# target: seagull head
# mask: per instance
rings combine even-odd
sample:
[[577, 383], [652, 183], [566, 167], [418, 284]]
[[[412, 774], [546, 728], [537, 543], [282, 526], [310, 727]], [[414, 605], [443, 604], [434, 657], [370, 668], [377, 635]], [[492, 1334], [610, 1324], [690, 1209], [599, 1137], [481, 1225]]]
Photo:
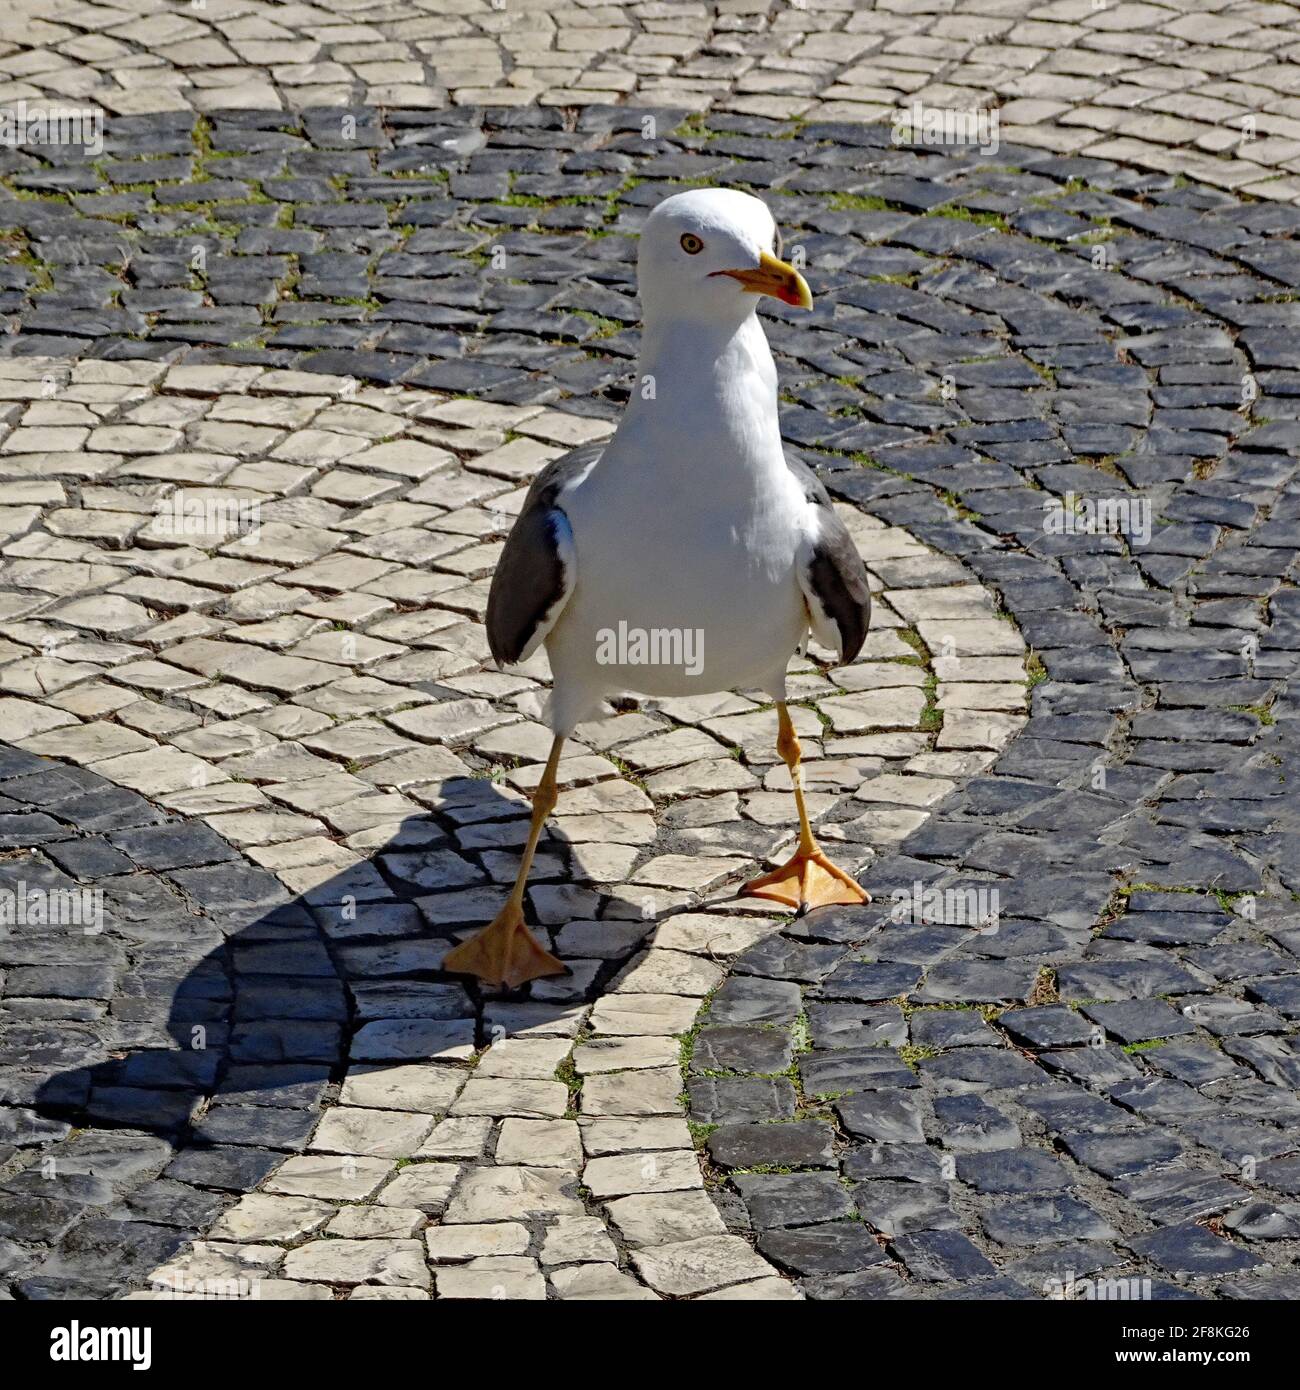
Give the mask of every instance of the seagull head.
[[813, 300], [805, 279], [795, 267], [781, 259], [781, 239], [772, 214], [762, 200], [737, 190], [694, 189], [668, 197], [654, 208], [642, 229], [638, 259], [638, 284], [646, 317], [739, 322], [755, 311], [759, 296], [768, 295], [797, 308], [811, 309]]

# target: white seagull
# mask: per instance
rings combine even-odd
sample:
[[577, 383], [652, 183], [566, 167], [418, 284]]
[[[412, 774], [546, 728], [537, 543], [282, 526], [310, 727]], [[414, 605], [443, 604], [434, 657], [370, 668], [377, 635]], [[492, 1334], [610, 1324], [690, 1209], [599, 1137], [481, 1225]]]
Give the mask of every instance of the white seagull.
[[534, 799], [530, 832], [512, 893], [493, 923], [448, 953], [443, 968], [507, 988], [568, 969], [536, 941], [525, 924], [522, 900], [536, 845], [557, 798], [557, 768], [564, 740], [614, 695], [677, 696], [742, 688], [763, 690], [777, 706], [779, 753], [790, 769], [799, 821], [799, 845], [787, 864], [747, 884], [743, 892], [798, 908], [869, 900], [861, 888], [826, 857], [813, 836], [803, 795], [799, 745], [786, 705], [786, 665], [810, 632], [845, 663], [864, 645], [871, 599], [864, 564], [816, 475], [784, 452], [778, 420], [777, 372], [756, 308], [759, 295], [811, 309], [811, 291], [798, 269], [780, 259], [780, 235], [765, 203], [740, 191], [700, 189], [669, 196], [650, 213], [639, 240], [638, 281], [644, 320], [637, 381], [614, 436], [604, 445], [579, 448], [548, 465], [534, 481], [495, 570], [487, 612], [489, 646], [498, 664], [520, 663], [545, 643], [554, 679], [548, 719], [555, 738]]

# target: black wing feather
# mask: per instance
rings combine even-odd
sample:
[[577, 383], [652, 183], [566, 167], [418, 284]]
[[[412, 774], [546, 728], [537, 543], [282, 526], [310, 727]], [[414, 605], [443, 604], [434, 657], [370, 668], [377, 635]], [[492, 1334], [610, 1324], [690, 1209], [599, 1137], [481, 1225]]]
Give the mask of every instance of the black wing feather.
[[806, 464], [786, 454], [787, 464], [804, 489], [806, 499], [818, 510], [819, 538], [813, 547], [807, 570], [808, 583], [824, 612], [834, 622], [840, 637], [841, 662], [848, 663], [856, 657], [865, 642], [871, 614], [871, 596], [866, 568], [846, 528], [835, 511], [826, 488]]
[[564, 559], [564, 541], [568, 533], [568, 520], [558, 502], [562, 493], [598, 460], [604, 446], [588, 444], [552, 461], [538, 474], [527, 493], [523, 507], [507, 539], [491, 582], [486, 617], [486, 627], [490, 650], [499, 665], [515, 664], [522, 658], [540, 629], [549, 630], [571, 588], [573, 577]]

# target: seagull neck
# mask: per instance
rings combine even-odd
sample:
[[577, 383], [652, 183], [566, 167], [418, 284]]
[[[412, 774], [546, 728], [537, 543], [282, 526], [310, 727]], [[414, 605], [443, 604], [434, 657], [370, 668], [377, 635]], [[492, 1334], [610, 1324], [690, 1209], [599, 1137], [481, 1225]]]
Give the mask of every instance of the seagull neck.
[[679, 319], [646, 321], [636, 380], [624, 419], [626, 424], [644, 437], [661, 433], [680, 442], [683, 425], [715, 436], [718, 429], [752, 445], [760, 439], [780, 453], [776, 370], [766, 335], [756, 314], [749, 313], [739, 322], [721, 323]]

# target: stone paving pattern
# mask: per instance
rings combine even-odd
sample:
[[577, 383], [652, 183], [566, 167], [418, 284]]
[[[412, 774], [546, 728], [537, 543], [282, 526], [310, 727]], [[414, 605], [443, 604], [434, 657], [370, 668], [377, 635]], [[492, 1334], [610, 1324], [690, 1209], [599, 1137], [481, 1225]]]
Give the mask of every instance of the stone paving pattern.
[[158, 0], [113, 4], [84, 0], [11, 0], [0, 26], [0, 102], [84, 102], [121, 115], [186, 110], [495, 106], [574, 109], [616, 103], [783, 118], [879, 121], [918, 100], [936, 109], [997, 109], [1006, 139], [1056, 152], [1111, 158], [1286, 202], [1300, 197], [1300, 8], [1280, 0], [880, 0], [658, 0], [629, 4], [574, 3], [569, 0], [401, 0], [384, 3], [265, 4], [252, 0], [212, 0], [181, 6]]
[[149, 0], [118, 6], [78, 0], [14, 0], [0, 24], [0, 101], [83, 101], [115, 114], [281, 108], [498, 106], [578, 108], [627, 100], [642, 106], [820, 120], [886, 121], [915, 99], [934, 107], [997, 110], [1007, 139], [1064, 154], [1086, 154], [1167, 171], [1172, 155], [1184, 173], [1218, 186], [1293, 203], [1300, 195], [1300, 9], [1282, 0], [960, 0], [724, 0], [720, 3], [577, 4], [570, 0], [423, 0], [360, 7], [346, 0], [320, 4], [262, 4], [249, 0], [208, 0], [185, 7]]
[[[253, 1041], [234, 1066], [332, 1065], [281, 1105], [291, 1113], [329, 1102], [319, 1128], [221, 1110], [270, 1110], [248, 1086], [203, 1108], [171, 1178], [147, 1133], [139, 1167], [142, 1256], [115, 1266], [101, 1230], [5, 1230], [20, 1296], [165, 1278], [264, 1277], [272, 1292], [544, 1296], [574, 1296], [1039, 1297], [1052, 1279], [1136, 1274], [1159, 1296], [1295, 1296], [1300, 847], [1294, 798], [1298, 384], [1293, 362], [1298, 214], [1164, 175], [1008, 145], [994, 159], [892, 146], [887, 129], [722, 115], [647, 142], [636, 110], [457, 115], [470, 144], [452, 150], [443, 113], [376, 120], [333, 195], [275, 186], [330, 124], [279, 115], [125, 121], [112, 154], [181, 132], [199, 164], [221, 149], [252, 188], [205, 212], [156, 194], [191, 168], [135, 183], [101, 264], [90, 209], [44, 190], [11, 205], [26, 257], [9, 306], [21, 323], [4, 366], [6, 511], [1, 738], [134, 792], [193, 830], [151, 837], [12, 798], [18, 847], [86, 832], [86, 876], [182, 879], [240, 854], [274, 875], [291, 900], [270, 934], [314, 943], [320, 986], [297, 979], [313, 955], [250, 938]], [[781, 369], [786, 432], [839, 496], [880, 591], [879, 618], [862, 662], [797, 681], [821, 835], [878, 896], [875, 907], [773, 919], [728, 895], [791, 831], [769, 712], [742, 700], [629, 711], [585, 731], [530, 903], [576, 971], [518, 1001], [474, 1000], [435, 972], [446, 933], [486, 918], [509, 878], [545, 736], [536, 723], [543, 670], [484, 672], [480, 615], [496, 546], [528, 477], [559, 449], [604, 434], [626, 388], [635, 343], [629, 232], [677, 179], [747, 185], [769, 196], [821, 299], [812, 319], [768, 321]], [[146, 1058], [132, 1081], [192, 1099], [196, 1079], [157, 1064], [169, 1042], [157, 987], [140, 1037], [118, 1034], [118, 973], [87, 971], [74, 1002], [5, 957], [18, 979], [0, 1043], [16, 1089], [5, 1191], [30, 1196], [32, 1163], [134, 1121], [114, 1059], [61, 1043], [76, 1012]], [[162, 280], [175, 311], [127, 301], [155, 271], [171, 276], [197, 221], [228, 250], [230, 285], [266, 278], [265, 256], [300, 256], [224, 323], [211, 284]], [[1151, 540], [1045, 531], [1045, 507], [1081, 498], [1151, 504]], [[171, 494], [260, 505], [260, 532], [177, 538], [160, 521]], [[443, 132], [428, 225], [380, 169], [412, 130]], [[85, 1103], [61, 1076], [90, 1060], [105, 1109], [83, 1137], [56, 1130]], [[998, 930], [951, 919], [965, 888], [1000, 894]], [[179, 954], [229, 1019], [201, 929]], [[359, 328], [347, 340], [275, 342], [277, 320]], [[335, 207], [296, 245], [238, 241], [256, 229], [299, 234], [299, 207]], [[949, 894], [899, 920], [890, 897], [917, 885]], [[124, 1202], [122, 1193], [71, 1181], [62, 1201]], [[378, 338], [396, 324], [432, 325], [400, 348]], [[178, 1229], [204, 1238], [173, 1254]]]
[[[435, 977], [452, 935], [493, 915], [509, 884], [550, 734], [539, 721], [544, 659], [507, 676], [483, 669], [482, 602], [504, 526], [553, 439], [603, 437], [606, 424], [548, 409], [471, 403], [326, 376], [255, 368], [19, 358], [0, 364], [0, 379], [35, 410], [86, 409], [147, 450], [101, 474], [89, 448], [46, 456], [41, 478], [59, 494], [10, 548], [4, 576], [19, 604], [0, 675], [0, 732], [17, 740], [6, 786], [7, 885], [69, 890], [79, 878], [103, 890], [112, 929], [91, 939], [72, 929], [55, 969], [43, 926], [0, 945], [10, 1026], [3, 1031], [16, 1177], [5, 1193], [17, 1289], [25, 1296], [105, 1295], [133, 1274], [167, 1288], [256, 1278], [260, 1296], [327, 1295], [329, 1285], [431, 1286], [416, 1234], [433, 1218], [426, 1245], [442, 1297], [503, 1285], [511, 1297], [543, 1295], [542, 1266], [560, 1297], [684, 1295], [742, 1282], [746, 1296], [788, 1296], [789, 1288], [712, 1209], [680, 1107], [680, 1040], [732, 957], [776, 932], [779, 922], [733, 896], [736, 885], [791, 846], [795, 810], [770, 708], [738, 694], [679, 699], [578, 729], [559, 768], [562, 796], [533, 876], [529, 901], [574, 974], [532, 987], [532, 1003], [482, 1001]], [[1023, 720], [1023, 644], [970, 573], [950, 564], [939, 596], [926, 587], [945, 564], [905, 533], [845, 507], [845, 518], [879, 575], [876, 628], [859, 660], [826, 676], [807, 666], [791, 682], [809, 766], [810, 808], [846, 865], [857, 870], [925, 821], [957, 777], [987, 766]], [[997, 668], [941, 682], [916, 627], [941, 609], [1001, 630]], [[205, 534], [180, 529], [166, 502], [181, 496], [189, 508], [231, 500], [259, 508], [257, 529]], [[226, 405], [289, 430], [237, 426], [243, 459], [190, 450]], [[150, 1271], [154, 1259], [256, 1184], [199, 1246]], [[352, 432], [346, 467], [278, 461], [316, 456], [331, 427]], [[646, 1284], [606, 1267], [619, 1249], [572, 1191], [579, 1180]], [[190, 421], [166, 439], [131, 421], [140, 409]], [[151, 1134], [105, 1137], [103, 1126], [145, 1124]], [[327, 1203], [377, 1195], [379, 1213]], [[284, 1252], [277, 1241], [344, 1232]], [[208, 486], [188, 483], [197, 457]]]

